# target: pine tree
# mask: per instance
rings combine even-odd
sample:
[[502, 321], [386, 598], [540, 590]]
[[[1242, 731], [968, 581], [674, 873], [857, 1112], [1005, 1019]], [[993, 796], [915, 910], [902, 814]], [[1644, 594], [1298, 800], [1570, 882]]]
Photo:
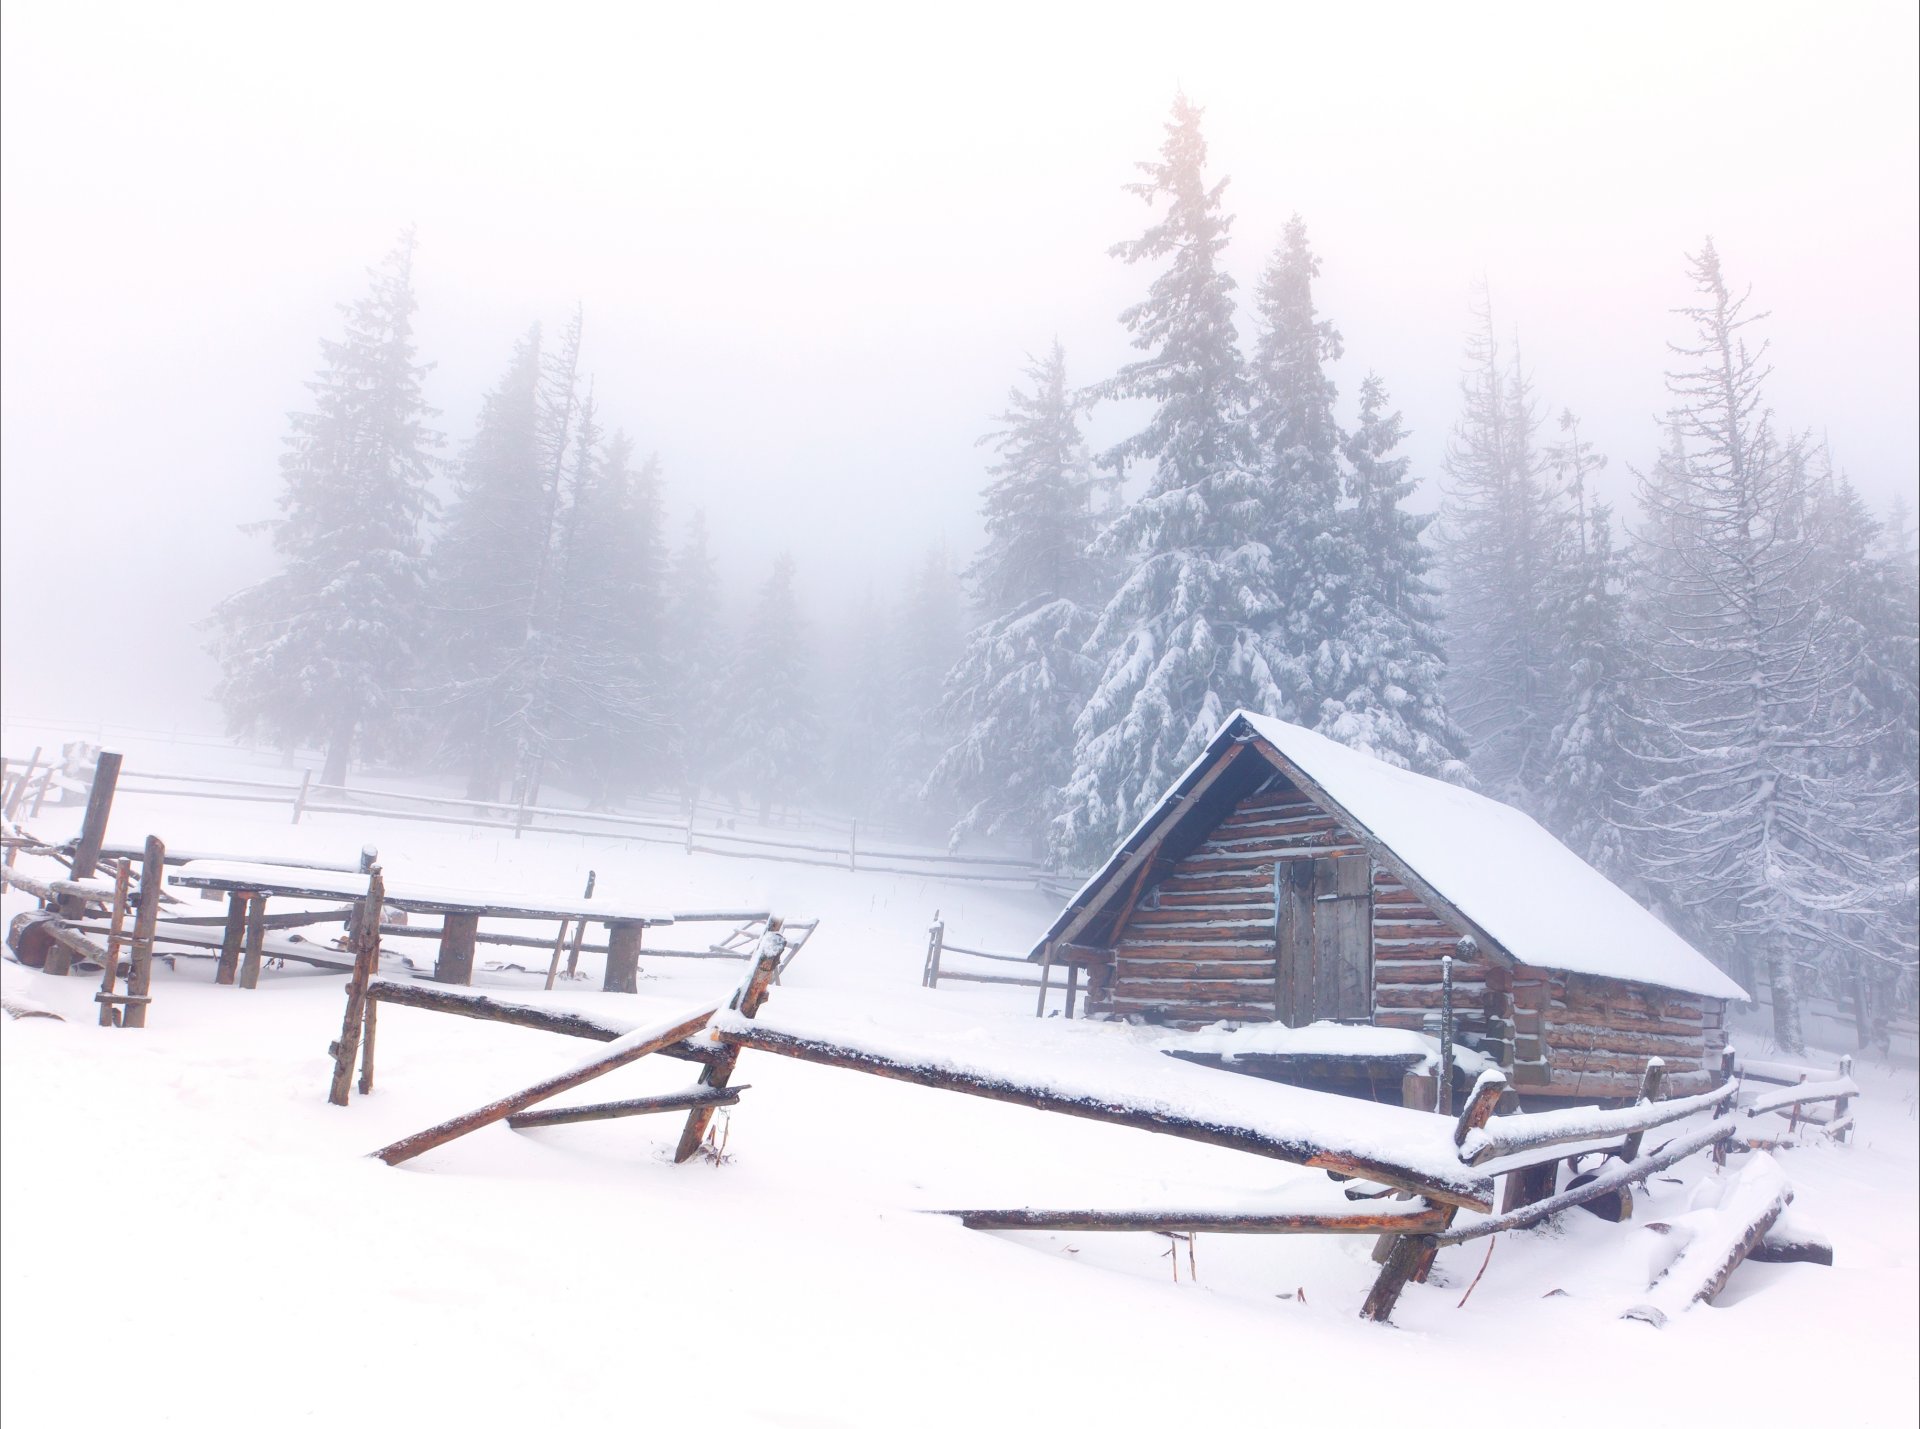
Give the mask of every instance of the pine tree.
[[756, 801], [763, 824], [775, 803], [788, 807], [816, 792], [822, 739], [813, 701], [813, 670], [794, 588], [795, 567], [792, 558], [783, 552], [772, 563], [747, 623], [726, 694], [733, 715], [728, 729], [731, 756], [716, 778], [719, 783]]
[[709, 547], [704, 513], [697, 509], [690, 518], [686, 541], [673, 558], [666, 607], [668, 616], [662, 643], [670, 697], [666, 714], [675, 752], [673, 763], [678, 770], [690, 809], [697, 804], [701, 787], [712, 783], [716, 772], [727, 760], [727, 712], [739, 692], [728, 689], [734, 658], [729, 632], [722, 618], [720, 581]]
[[1570, 543], [1569, 520], [1547, 484], [1530, 381], [1517, 354], [1510, 364], [1502, 362], [1484, 289], [1475, 300], [1476, 328], [1468, 340], [1469, 369], [1462, 381], [1463, 409], [1444, 463], [1448, 479], [1440, 529], [1447, 593], [1446, 611], [1450, 708], [1466, 733], [1474, 776], [1495, 797], [1537, 813], [1553, 747], [1553, 732], [1563, 719], [1560, 635], [1566, 589], [1560, 577]]
[[1548, 451], [1564, 507], [1570, 505], [1574, 538], [1558, 566], [1556, 675], [1561, 679], [1555, 702], [1558, 717], [1549, 737], [1537, 807], [1542, 822], [1585, 860], [1618, 881], [1630, 881], [1634, 858], [1627, 835], [1638, 778], [1632, 756], [1636, 734], [1633, 695], [1635, 678], [1626, 623], [1624, 561], [1614, 546], [1611, 509], [1589, 490], [1589, 478], [1607, 463], [1580, 435], [1578, 419], [1564, 410], [1558, 423], [1566, 438]]
[[946, 746], [925, 782], [926, 797], [958, 805], [954, 840], [972, 832], [1040, 840], [1070, 773], [1073, 722], [1090, 688], [1091, 668], [1079, 650], [1092, 626], [1092, 607], [1104, 574], [1091, 554], [1093, 479], [1058, 341], [1045, 360], [1027, 367], [1032, 390], [1013, 389], [997, 430], [981, 439], [1000, 453], [982, 502], [988, 541], [966, 575], [981, 620], [946, 678], [937, 721]]
[[1405, 435], [1398, 412], [1390, 411], [1383, 382], [1371, 373], [1361, 387], [1358, 425], [1344, 443], [1350, 503], [1342, 513], [1356, 561], [1344, 638], [1354, 649], [1353, 668], [1342, 690], [1321, 702], [1318, 729], [1326, 735], [1395, 765], [1437, 777], [1463, 780], [1465, 739], [1448, 712], [1443, 687], [1446, 665], [1435, 594], [1428, 577], [1432, 559], [1421, 537], [1433, 517], [1406, 512], [1402, 505], [1415, 489], [1408, 456], [1395, 454]]
[[886, 804], [886, 772], [874, 752], [889, 749], [899, 728], [898, 691], [896, 687], [894, 634], [870, 586], [838, 627], [838, 646], [834, 659], [833, 700], [830, 710], [828, 766], [834, 797], [857, 819], [875, 818]]
[[1286, 608], [1271, 550], [1270, 484], [1253, 468], [1245, 424], [1247, 384], [1233, 323], [1232, 280], [1218, 264], [1230, 221], [1219, 209], [1224, 182], [1208, 187], [1198, 109], [1179, 97], [1159, 161], [1142, 166], [1151, 181], [1133, 187], [1149, 203], [1166, 200], [1166, 215], [1139, 240], [1114, 248], [1126, 260], [1170, 258], [1145, 300], [1121, 315], [1137, 346], [1149, 354], [1100, 387], [1103, 395], [1148, 398], [1157, 405], [1145, 429], [1106, 454], [1109, 464], [1137, 458], [1155, 461], [1155, 473], [1142, 499], [1119, 515], [1101, 537], [1098, 550], [1125, 573], [1096, 622], [1085, 651], [1101, 673], [1076, 725], [1073, 773], [1053, 837], [1056, 855], [1069, 862], [1094, 856], [1130, 827], [1202, 748], [1224, 715], [1237, 705], [1289, 718], [1295, 713], [1280, 684], [1287, 653], [1280, 634]]
[[952, 804], [941, 789], [925, 789], [926, 778], [945, 748], [941, 710], [943, 681], [962, 649], [959, 584], [949, 556], [942, 546], [928, 550], [909, 586], [894, 627], [892, 679], [896, 720], [885, 758], [885, 797], [900, 820], [928, 832], [945, 829], [953, 817]]
[[223, 674], [217, 693], [233, 731], [260, 731], [281, 742], [317, 741], [327, 749], [322, 781], [343, 784], [351, 754], [391, 748], [399, 739], [407, 698], [428, 643], [422, 530], [439, 437], [427, 425], [437, 413], [425, 403], [414, 335], [413, 234], [408, 231], [378, 270], [370, 270], [368, 296], [342, 310], [347, 320], [341, 341], [322, 341], [324, 365], [310, 384], [314, 409], [293, 414], [281, 464], [280, 517], [266, 524], [282, 566], [273, 576], [223, 601], [211, 618]]
[[1911, 873], [1878, 865], [1857, 831], [1890, 827], [1902, 818], [1910, 790], [1862, 771], [1857, 757], [1874, 732], [1852, 713], [1845, 633], [1827, 601], [1813, 529], [1813, 482], [1802, 442], [1778, 436], [1763, 398], [1765, 344], [1750, 349], [1745, 330], [1760, 317], [1730, 292], [1711, 241], [1688, 264], [1698, 300], [1681, 310], [1695, 336], [1671, 349], [1688, 366], [1669, 376], [1685, 455], [1642, 484], [1647, 540], [1660, 542], [1644, 567], [1650, 726], [1659, 738], [1639, 810], [1647, 836], [1646, 875], [1723, 961], [1751, 979], [1755, 958], [1771, 983], [1776, 1041], [1790, 1053], [1804, 1050], [1799, 997], [1803, 970], [1836, 957], [1897, 969], [1900, 933], [1890, 925]]

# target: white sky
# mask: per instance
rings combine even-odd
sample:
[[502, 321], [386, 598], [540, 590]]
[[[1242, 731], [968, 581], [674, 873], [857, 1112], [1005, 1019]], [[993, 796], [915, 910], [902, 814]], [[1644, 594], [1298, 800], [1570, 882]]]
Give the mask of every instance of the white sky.
[[[1920, 231], [1916, 7], [1906, 4], [1513, 6], [895, 6], [97, 5], [11, 0], [0, 14], [0, 596], [5, 705], [20, 714], [208, 725], [211, 671], [191, 622], [268, 567], [265, 543], [236, 529], [273, 511], [279, 441], [337, 315], [405, 223], [419, 227], [420, 339], [454, 453], [520, 331], [582, 302], [602, 411], [664, 457], [675, 523], [702, 504], [742, 586], [764, 552], [790, 546], [823, 612], [869, 581], [886, 587], [935, 539], [970, 554], [984, 454], [973, 446], [1025, 357], [1059, 334], [1076, 381], [1094, 380], [1127, 356], [1117, 315], [1150, 277], [1105, 256], [1148, 216], [1120, 187], [1156, 148], [1177, 86], [1205, 106], [1214, 172], [1232, 175], [1233, 269], [1248, 289], [1290, 212], [1301, 211], [1324, 262], [1319, 305], [1345, 332], [1344, 399], [1376, 367], [1406, 413], [1419, 472], [1432, 484], [1452, 419], [1470, 281], [1487, 273], [1503, 330], [1517, 329], [1549, 411], [1573, 405], [1624, 483], [1654, 449], [1670, 308], [1687, 297], [1680, 257], [1708, 233], [1773, 318], [1773, 403], [1785, 422], [1827, 434], [1838, 460], [1878, 503], [1915, 487]], [[37, 631], [73, 625], [141, 647], [59, 671]], [[1127, 414], [1108, 413], [1095, 435], [1119, 436]]]

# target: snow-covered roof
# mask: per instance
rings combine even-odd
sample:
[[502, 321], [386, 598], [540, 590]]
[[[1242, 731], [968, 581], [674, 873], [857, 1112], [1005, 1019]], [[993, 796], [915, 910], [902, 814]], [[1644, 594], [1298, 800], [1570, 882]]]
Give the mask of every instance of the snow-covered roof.
[[[1240, 721], [1324, 794], [1327, 803], [1378, 842], [1450, 906], [1490, 937], [1515, 961], [1531, 967], [1611, 978], [1718, 998], [1746, 1001], [1744, 990], [1678, 934], [1524, 813], [1475, 792], [1399, 768], [1285, 721], [1238, 711], [1223, 724], [1196, 768], [1220, 754]], [[1155, 825], [1193, 777], [1190, 769], [1141, 827]], [[1108, 877], [1119, 861], [1117, 855], [1088, 888]]]

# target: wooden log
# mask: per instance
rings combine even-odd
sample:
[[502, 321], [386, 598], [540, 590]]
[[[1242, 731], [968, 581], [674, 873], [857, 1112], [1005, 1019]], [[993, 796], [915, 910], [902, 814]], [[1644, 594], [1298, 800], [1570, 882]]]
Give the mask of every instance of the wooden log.
[[1789, 1226], [1784, 1217], [1777, 1221], [1747, 1254], [1747, 1259], [1759, 1263], [1807, 1263], [1830, 1266], [1834, 1263], [1833, 1245], [1825, 1236], [1802, 1226]]
[[357, 1087], [358, 1093], [363, 1096], [369, 1095], [373, 1088], [376, 1032], [377, 1028], [377, 1002], [369, 998], [363, 1002], [363, 1033], [360, 1063], [360, 1074]]
[[1356, 1211], [1349, 1214], [1186, 1212], [1160, 1210], [1124, 1211], [1020, 1209], [994, 1210], [951, 1210], [938, 1213], [959, 1217], [966, 1228], [986, 1230], [1135, 1231], [1169, 1233], [1219, 1232], [1261, 1234], [1338, 1234], [1421, 1233], [1443, 1225], [1441, 1209], [1428, 1206], [1408, 1212]]
[[750, 1088], [744, 1085], [737, 1087], [696, 1087], [687, 1091], [602, 1103], [520, 1112], [506, 1118], [508, 1126], [516, 1130], [651, 1114], [730, 1106], [739, 1102], [741, 1092]]
[[1721, 1291], [1734, 1270], [1758, 1247], [1793, 1198], [1793, 1192], [1779, 1168], [1765, 1153], [1756, 1153], [1728, 1187], [1710, 1225], [1701, 1231], [1655, 1283], [1648, 1300], [1625, 1311], [1621, 1318], [1660, 1326], [1695, 1303], [1710, 1303]]
[[[596, 1041], [612, 1042], [632, 1031], [631, 1024], [602, 1022], [588, 1015], [501, 1002], [480, 993], [451, 991], [428, 984], [377, 979], [371, 983], [367, 994], [372, 1000], [488, 1021], [492, 1021]], [[720, 1056], [719, 1048], [699, 1043], [685, 1043], [661, 1049], [661, 1056], [707, 1064]]]
[[[577, 975], [579, 956], [582, 949], [585, 934], [586, 920], [576, 921], [567, 962], [567, 975], [571, 978]], [[583, 899], [590, 900], [593, 895], [598, 873], [594, 870], [589, 870], [583, 892]], [[550, 989], [554, 980], [550, 973], [548, 984]]]
[[715, 1038], [728, 1046], [757, 1050], [915, 1084], [1177, 1137], [1340, 1173], [1411, 1191], [1437, 1201], [1477, 1209], [1490, 1209], [1492, 1183], [1465, 1170], [1440, 1182], [1419, 1170], [1377, 1156], [1303, 1138], [1281, 1137], [1154, 1107], [1068, 1094], [979, 1072], [926, 1065], [766, 1028], [716, 1029]]
[[[104, 751], [97, 756], [93, 780], [79, 835], [73, 847], [71, 877], [75, 880], [83, 880], [92, 876], [97, 866], [109, 819], [123, 757], [117, 752]], [[63, 916], [76, 917], [81, 910], [78, 904], [72, 907], [62, 906]]]
[[151, 986], [156, 927], [165, 872], [165, 847], [157, 837], [149, 836], [145, 841], [140, 882], [139, 903], [135, 918], [127, 990], [129, 1001], [122, 1013], [122, 1026], [132, 1028], [145, 1028], [147, 1007], [151, 1000]]
[[[118, 973], [119, 953], [122, 945], [130, 897], [131, 865], [127, 859], [119, 859], [115, 865], [115, 890], [99, 995], [107, 998], [115, 995]], [[98, 1026], [120, 1026], [121, 1018], [116, 1007], [108, 1002], [101, 1001]]]
[[475, 941], [479, 918], [477, 913], [449, 912], [444, 914], [434, 978], [438, 982], [456, 985], [471, 985], [474, 961]]
[[718, 1004], [710, 1004], [641, 1033], [629, 1034], [615, 1043], [609, 1051], [561, 1074], [388, 1145], [372, 1154], [389, 1165], [398, 1165], [436, 1147], [512, 1115], [683, 1040], [703, 1028], [718, 1009]]
[[[1409, 1280], [1426, 1280], [1437, 1250], [1432, 1231], [1418, 1236], [1398, 1235], [1386, 1243], [1381, 1268], [1362, 1306], [1361, 1317], [1377, 1322], [1386, 1322]], [[1453, 1128], [1456, 1146], [1463, 1144], [1471, 1133], [1480, 1130], [1492, 1116], [1508, 1086], [1506, 1078], [1495, 1068], [1481, 1074]], [[1444, 1205], [1442, 1231], [1452, 1224], [1459, 1208], [1457, 1201]]]
[[[1643, 1075], [1639, 1106], [1650, 1107], [1659, 1100], [1662, 1085], [1666, 1072], [1666, 1064], [1657, 1056], [1648, 1059]], [[1619, 1158], [1626, 1163], [1639, 1159], [1645, 1128], [1632, 1132], [1623, 1145]]]
[[357, 911], [353, 930], [354, 964], [346, 989], [346, 1003], [341, 1036], [332, 1049], [335, 1063], [329, 1090], [329, 1103], [340, 1106], [347, 1106], [352, 1075], [363, 1031], [368, 988], [378, 961], [380, 917], [384, 900], [384, 878], [377, 864], [369, 874], [369, 890]]
[[621, 921], [610, 924], [609, 947], [603, 981], [603, 990], [609, 992], [638, 994], [638, 970], [644, 925], [638, 922]]
[[1707, 1110], [1724, 1107], [1733, 1095], [1732, 1087], [1722, 1087], [1696, 1096], [1605, 1111], [1596, 1108], [1580, 1109], [1580, 1115], [1569, 1120], [1572, 1109], [1502, 1117], [1463, 1144], [1463, 1153], [1469, 1164], [1480, 1165], [1493, 1160], [1512, 1158], [1521, 1153], [1597, 1139], [1626, 1138]]
[[[781, 919], [770, 915], [753, 963], [727, 1005], [749, 1019], [756, 1014], [768, 996], [785, 950]], [[691, 1109], [674, 1152], [675, 1164], [685, 1163], [697, 1152], [711, 1123], [714, 1107], [704, 1106]], [[702, 1088], [725, 1089], [738, 1063], [739, 1048], [723, 1043], [720, 1055], [702, 1070], [697, 1085]]]
[[257, 990], [260, 975], [265, 935], [264, 917], [267, 899], [257, 896], [249, 900], [244, 945], [244, 954], [238, 978], [238, 986], [244, 990]]
[[216, 984], [230, 986], [236, 982], [241, 954], [246, 936], [246, 929], [250, 919], [250, 906], [256, 895], [236, 890], [228, 894], [228, 906], [215, 977]]

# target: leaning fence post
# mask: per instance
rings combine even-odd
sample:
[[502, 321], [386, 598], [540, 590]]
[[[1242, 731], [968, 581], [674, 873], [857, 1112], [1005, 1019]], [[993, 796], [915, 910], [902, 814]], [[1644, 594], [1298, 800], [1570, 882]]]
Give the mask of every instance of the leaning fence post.
[[938, 983], [941, 949], [944, 927], [937, 909], [935, 919], [929, 930], [928, 950], [923, 968], [923, 987], [936, 988]]
[[122, 1017], [122, 1027], [144, 1028], [150, 995], [153, 953], [165, 864], [165, 850], [161, 840], [149, 834], [145, 842], [140, 883], [140, 901], [134, 924], [134, 935], [127, 988], [127, 1000]]
[[[1638, 1105], [1650, 1105], [1658, 1099], [1664, 1077], [1665, 1066], [1662, 1058], [1655, 1056], [1649, 1058], [1644, 1073]], [[1644, 1134], [1642, 1130], [1633, 1132], [1624, 1143], [1618, 1159], [1629, 1164], [1638, 1158]]]
[[356, 920], [353, 968], [346, 991], [347, 1004], [340, 1038], [332, 1047], [335, 1065], [328, 1098], [332, 1105], [347, 1106], [352, 1076], [362, 1037], [368, 985], [378, 960], [380, 919], [384, 896], [384, 883], [381, 871], [377, 865], [369, 873], [369, 890], [360, 905], [360, 917]]
[[[1736, 1053], [1733, 1047], [1729, 1045], [1722, 1049], [1721, 1060], [1721, 1086], [1734, 1079]], [[1714, 1143], [1711, 1154], [1716, 1167], [1725, 1167], [1727, 1154], [1727, 1140], [1724, 1138]], [[1715, 1107], [1713, 1115], [1714, 1120], [1733, 1114], [1733, 1103], [1738, 1100], [1738, 1091]]]
[[297, 793], [292, 812], [292, 823], [296, 825], [300, 823], [308, 798], [312, 777], [312, 770], [303, 770], [301, 784]]

